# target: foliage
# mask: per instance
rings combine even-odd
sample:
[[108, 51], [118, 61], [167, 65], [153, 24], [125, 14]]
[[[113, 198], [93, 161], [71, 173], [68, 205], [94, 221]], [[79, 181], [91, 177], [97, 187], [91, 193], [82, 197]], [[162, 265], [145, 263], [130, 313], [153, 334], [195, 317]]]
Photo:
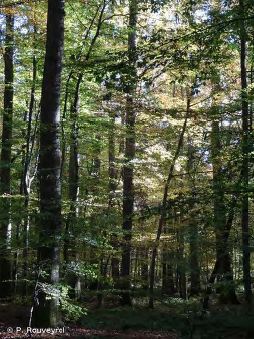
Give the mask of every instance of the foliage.
[[[10, 262], [12, 287], [17, 299], [31, 297], [31, 282], [36, 280], [37, 250], [41, 245], [53, 252], [59, 249], [58, 267], [61, 284], [56, 286], [66, 319], [78, 320], [84, 310], [77, 301], [93, 293], [97, 299], [109, 297], [111, 292], [120, 300], [124, 290], [128, 290], [143, 306], [151, 295], [148, 279], [151, 275], [152, 252], [156, 249], [154, 292], [155, 305], [160, 309], [162, 298], [164, 307], [170, 310], [170, 314], [157, 311], [139, 312], [139, 307], [132, 309], [122, 308], [93, 313], [83, 318], [84, 326], [110, 328], [110, 320], [114, 316], [117, 328], [166, 329], [184, 332], [179, 323], [188, 328], [188, 320], [201, 327], [208, 326], [207, 337], [212, 326], [225, 316], [225, 327], [235, 326], [230, 320], [231, 312], [238, 312], [233, 306], [205, 319], [202, 325], [198, 318], [199, 311], [193, 290], [195, 279], [199, 286], [197, 293], [203, 299], [211, 285], [211, 291], [222, 293], [234, 290], [242, 303], [243, 273], [242, 260], [244, 247], [242, 243], [243, 235], [239, 227], [243, 221], [242, 212], [244, 197], [248, 196], [249, 208], [248, 252], [250, 256], [249, 276], [254, 270], [253, 253], [253, 146], [252, 137], [254, 64], [253, 33], [253, 6], [251, 1], [159, 0], [137, 1], [137, 26], [130, 22], [130, 7], [135, 1], [78, 0], [65, 1], [65, 30], [60, 111], [61, 195], [62, 227], [60, 233], [47, 235], [47, 218], [54, 219], [50, 212], [41, 213], [40, 169], [39, 165], [41, 96], [46, 35], [47, 1], [2, 1], [0, 5], [0, 53], [4, 57], [6, 49], [6, 16], [14, 14], [14, 115], [12, 123], [11, 162], [7, 164], [1, 160], [0, 171], [9, 166], [11, 170], [10, 182], [11, 192], [7, 194], [1, 190], [0, 203], [1, 210], [0, 229], [8, 221], [7, 233], [0, 232], [0, 260]], [[123, 215], [123, 205], [129, 197], [124, 196], [125, 168], [133, 170], [134, 207], [130, 216]], [[126, 243], [126, 234], [130, 237], [130, 276], [121, 278], [123, 268], [122, 258]], [[3, 134], [4, 98], [7, 86], [2, 72], [0, 78], [0, 130]], [[243, 131], [243, 118], [242, 107], [245, 102], [248, 107], [248, 131]], [[247, 157], [249, 168], [247, 188], [241, 165]], [[129, 140], [134, 140], [132, 152], [135, 156], [131, 160], [126, 151]], [[54, 264], [49, 263], [40, 276], [47, 279]], [[122, 223], [131, 217], [132, 230], [126, 233]], [[225, 257], [229, 258], [228, 269], [223, 262], [214, 277], [214, 269]], [[134, 112], [133, 128], [129, 128], [127, 116], [130, 111]], [[239, 330], [243, 328], [242, 310], [239, 306]], [[130, 38], [135, 33], [135, 47], [130, 51]], [[240, 62], [244, 39], [245, 45], [244, 62]], [[241, 67], [245, 62], [248, 76], [244, 76]], [[242, 151], [247, 137], [248, 155]], [[130, 284], [131, 290], [123, 288], [126, 278]], [[3, 72], [7, 67], [2, 57], [0, 65]], [[158, 238], [159, 223], [163, 219], [161, 233]], [[4, 187], [5, 182], [0, 175], [0, 186]], [[249, 81], [243, 89], [243, 77]], [[46, 236], [42, 244], [40, 234]], [[186, 128], [181, 136], [186, 119]]]

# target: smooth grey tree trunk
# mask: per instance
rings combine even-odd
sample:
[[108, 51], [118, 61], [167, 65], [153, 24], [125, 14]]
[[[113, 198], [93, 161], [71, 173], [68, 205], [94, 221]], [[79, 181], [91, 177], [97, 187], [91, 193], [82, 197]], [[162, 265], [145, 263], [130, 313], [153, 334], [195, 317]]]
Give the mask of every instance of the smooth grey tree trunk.
[[61, 233], [61, 205], [60, 162], [60, 102], [61, 80], [63, 50], [64, 32], [64, 0], [48, 0], [47, 30], [46, 53], [45, 58], [42, 88], [40, 128], [40, 147], [39, 166], [40, 188], [40, 206], [38, 264], [38, 280], [36, 286], [33, 318], [32, 325], [36, 327], [57, 327], [61, 322], [59, 308], [59, 292], [56, 286], [59, 282], [59, 274], [60, 256], [59, 241]]

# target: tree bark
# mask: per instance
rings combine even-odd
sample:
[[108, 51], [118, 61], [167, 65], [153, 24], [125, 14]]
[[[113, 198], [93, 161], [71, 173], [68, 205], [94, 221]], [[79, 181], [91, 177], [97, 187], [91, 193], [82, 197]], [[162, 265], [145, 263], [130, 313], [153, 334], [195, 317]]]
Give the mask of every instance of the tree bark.
[[34, 310], [32, 322], [33, 326], [56, 327], [61, 323], [59, 309], [59, 291], [56, 286], [59, 282], [59, 273], [60, 257], [59, 240], [61, 233], [61, 205], [60, 162], [60, 102], [61, 80], [63, 50], [64, 28], [64, 0], [48, 0], [47, 35], [44, 69], [42, 88], [41, 109], [40, 132], [40, 154], [39, 158], [40, 182], [40, 235], [38, 253], [38, 282], [36, 287], [35, 296]]
[[[78, 216], [78, 208], [79, 178], [79, 165], [78, 142], [78, 127], [79, 105], [79, 97], [80, 87], [82, 80], [83, 75], [84, 74], [80, 73], [76, 84], [75, 95], [73, 104], [71, 108], [70, 118], [72, 122], [71, 137], [70, 151], [69, 168], [69, 188], [68, 197], [70, 200], [70, 209], [65, 229], [64, 250], [64, 259], [66, 266], [66, 282], [73, 289], [70, 292], [70, 296], [79, 299], [80, 295], [80, 283], [78, 277], [71, 269], [68, 265], [73, 260], [76, 264], [78, 260], [78, 253], [76, 249], [77, 246], [76, 237], [73, 232], [73, 226]], [[70, 239], [74, 236], [74, 240]]]
[[[192, 198], [189, 205], [190, 212], [189, 213], [189, 238], [190, 268], [190, 296], [194, 296], [199, 294], [201, 289], [200, 280], [200, 270], [198, 256], [198, 226], [195, 217], [196, 198], [195, 191], [195, 183], [190, 180], [190, 184], [192, 188], [191, 194]], [[191, 138], [189, 138], [188, 143], [188, 155], [187, 172], [192, 174], [193, 170], [194, 151], [193, 143]]]
[[198, 229], [193, 214], [190, 214], [190, 218], [191, 218], [189, 227], [190, 229], [190, 271], [191, 269], [190, 276], [190, 280], [191, 284], [190, 289], [190, 296], [194, 296], [199, 294], [201, 289], [200, 280], [200, 270], [198, 256], [198, 246], [197, 242], [198, 236]]
[[[225, 202], [224, 199], [224, 186], [222, 168], [220, 134], [219, 121], [215, 118], [212, 123], [211, 145], [212, 149], [213, 178], [214, 204], [214, 219], [216, 242], [217, 280], [222, 282], [222, 286], [220, 289], [220, 300], [224, 303], [237, 303], [237, 298], [235, 293], [235, 289], [233, 285], [233, 278], [232, 265], [228, 247], [228, 240], [229, 232], [227, 223]], [[227, 281], [228, 285], [223, 286]]]
[[141, 264], [141, 271], [142, 285], [142, 289], [147, 290], [149, 286], [148, 285], [148, 278], [149, 274], [148, 269], [148, 248], [146, 247], [142, 247], [140, 248]]
[[4, 96], [4, 105], [3, 122], [2, 139], [0, 179], [1, 191], [0, 190], [1, 198], [1, 213], [0, 242], [1, 240], [0, 249], [1, 247], [0, 256], [0, 297], [5, 297], [10, 296], [12, 292], [11, 273], [11, 263], [9, 250], [10, 232], [11, 232], [10, 225], [11, 194], [11, 160], [12, 138], [13, 103], [13, 92], [14, 68], [13, 64], [14, 46], [14, 18], [13, 14], [6, 14], [6, 33], [4, 59], [4, 75], [5, 79]]
[[178, 281], [179, 286], [178, 287], [178, 291], [182, 299], [186, 300], [187, 298], [186, 271], [186, 267], [184, 254], [185, 250], [185, 245], [184, 232], [181, 226], [181, 215], [179, 219], [180, 225], [176, 227], [178, 227], [177, 234], [177, 241], [179, 245], [177, 251], [177, 271], [179, 280]]
[[162, 294], [170, 296], [174, 295], [175, 291], [175, 286], [173, 272], [173, 266], [172, 264], [173, 254], [164, 244], [162, 252]]
[[136, 86], [136, 36], [137, 14], [137, 0], [131, 0], [129, 7], [129, 26], [128, 41], [129, 63], [129, 71], [126, 88], [127, 97], [126, 108], [126, 114], [125, 125], [126, 129], [125, 146], [125, 163], [123, 169], [123, 223], [122, 227], [123, 231], [122, 261], [121, 274], [123, 281], [122, 287], [124, 291], [122, 294], [122, 305], [131, 305], [130, 286], [131, 264], [131, 245], [133, 217], [134, 195], [133, 177], [134, 169], [132, 161], [135, 157], [135, 123], [136, 113], [134, 107], [134, 98]]
[[61, 181], [62, 183], [62, 180], [64, 172], [65, 161], [66, 153], [66, 139], [65, 124], [65, 120], [67, 116], [67, 108], [68, 102], [69, 90], [70, 80], [72, 79], [73, 75], [73, 70], [71, 70], [68, 75], [65, 87], [65, 92], [63, 110], [61, 122], [61, 131], [62, 143], [61, 162], [61, 170], [60, 175]]
[[242, 182], [242, 212], [241, 221], [242, 235], [243, 267], [243, 281], [244, 287], [245, 301], [250, 305], [252, 301], [251, 278], [251, 274], [250, 251], [249, 247], [250, 243], [250, 236], [248, 222], [248, 166], [249, 138], [248, 115], [247, 81], [246, 66], [246, 34], [244, 15], [244, 0], [239, 0], [239, 11], [242, 18], [240, 21], [240, 40], [241, 48], [240, 55], [241, 77], [241, 85], [242, 93], [241, 91], [242, 101], [242, 166], [241, 170]]
[[[215, 281], [217, 276], [221, 271], [222, 263], [220, 258], [217, 258], [212, 272], [208, 281], [208, 284], [205, 292], [205, 296], [203, 300], [203, 309], [209, 309], [209, 295], [211, 294], [212, 290], [212, 285]], [[226, 226], [225, 231], [224, 240], [227, 242], [233, 222], [234, 216], [234, 208], [235, 210], [237, 200], [235, 196], [233, 196], [230, 206], [230, 209], [227, 218]], [[230, 295], [233, 296], [232, 300], [234, 304], [238, 304], [239, 303], [235, 293]], [[231, 260], [230, 257], [229, 260]], [[232, 276], [233, 278], [233, 273]]]
[[[115, 133], [115, 112], [109, 114], [110, 116], [110, 125], [108, 137], [108, 155], [109, 167], [108, 169], [109, 183], [108, 213], [109, 215], [114, 206], [115, 193], [117, 185], [117, 170], [115, 164], [116, 160]], [[111, 261], [111, 267], [112, 277], [115, 281], [114, 282], [115, 286], [117, 286], [119, 281], [120, 273], [120, 261], [118, 257], [118, 253], [119, 247], [117, 234], [113, 233], [110, 235], [111, 239], [110, 242], [112, 247], [114, 248], [114, 252]]]

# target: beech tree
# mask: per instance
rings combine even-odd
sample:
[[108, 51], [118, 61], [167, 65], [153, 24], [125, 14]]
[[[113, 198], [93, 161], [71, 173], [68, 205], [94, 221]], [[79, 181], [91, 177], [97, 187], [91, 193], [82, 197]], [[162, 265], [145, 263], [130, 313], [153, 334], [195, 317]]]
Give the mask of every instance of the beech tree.
[[3, 121], [2, 138], [0, 167], [0, 173], [1, 215], [1, 228], [0, 233], [1, 249], [0, 254], [0, 297], [10, 296], [12, 292], [12, 287], [11, 260], [9, 251], [11, 238], [11, 174], [12, 138], [13, 108], [13, 102], [14, 98], [13, 93], [14, 69], [14, 64], [13, 60], [14, 56], [14, 16], [12, 12], [12, 8], [11, 7], [6, 15], [6, 33], [5, 40], [4, 63], [4, 106]]
[[[125, 91], [127, 95], [126, 103], [125, 126], [126, 130], [125, 143], [125, 150], [124, 154], [125, 158], [125, 163], [123, 169], [123, 245], [122, 262], [121, 275], [124, 280], [123, 285], [123, 290], [130, 290], [131, 256], [131, 245], [133, 218], [134, 194], [134, 188], [133, 177], [134, 173], [132, 160], [133, 162], [135, 155], [135, 120], [136, 116], [135, 105], [135, 91], [137, 79], [136, 70], [136, 32], [138, 4], [136, 0], [131, 0], [129, 4], [128, 49], [128, 56], [129, 68], [125, 87], [126, 85]], [[130, 292], [125, 291], [122, 296], [122, 301], [123, 305], [131, 305], [131, 299]]]
[[40, 157], [39, 161], [40, 189], [40, 209], [39, 228], [40, 236], [39, 240], [40, 244], [38, 251], [38, 279], [36, 285], [33, 321], [34, 326], [38, 325], [42, 326], [58, 326], [60, 321], [58, 307], [59, 309], [59, 292], [57, 286], [59, 282], [60, 258], [59, 238], [61, 234], [61, 194], [60, 171], [60, 101], [64, 30], [64, 0], [48, 0], [48, 7], [47, 30], [47, 37], [42, 89], [40, 123]]
[[239, 0], [239, 13], [241, 21], [240, 26], [240, 44], [241, 48], [240, 53], [241, 75], [241, 83], [242, 113], [242, 167], [241, 172], [243, 192], [242, 195], [242, 216], [241, 220], [242, 232], [243, 261], [243, 275], [245, 294], [245, 299], [250, 305], [252, 298], [251, 282], [250, 253], [249, 246], [250, 242], [250, 238], [248, 222], [248, 180], [249, 162], [248, 158], [249, 150], [249, 126], [248, 119], [249, 115], [248, 108], [247, 85], [246, 58], [246, 35], [247, 33], [245, 29], [245, 13], [247, 13], [242, 0]]

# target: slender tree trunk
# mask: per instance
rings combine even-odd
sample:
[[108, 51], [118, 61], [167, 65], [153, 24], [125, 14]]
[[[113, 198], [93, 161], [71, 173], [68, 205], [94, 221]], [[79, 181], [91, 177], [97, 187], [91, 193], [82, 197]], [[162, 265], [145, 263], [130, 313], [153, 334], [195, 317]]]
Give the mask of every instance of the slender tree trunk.
[[111, 120], [111, 125], [109, 130], [108, 141], [108, 155], [109, 167], [108, 171], [109, 179], [109, 208], [114, 206], [114, 202], [115, 192], [117, 185], [116, 181], [117, 179], [117, 171], [115, 165], [116, 160], [115, 149], [115, 116], [111, 114], [110, 118]]
[[[29, 223], [29, 215], [30, 193], [31, 186], [32, 182], [36, 175], [37, 169], [37, 157], [35, 156], [34, 172], [31, 175], [31, 165], [37, 131], [38, 116], [39, 112], [36, 116], [35, 121], [34, 131], [32, 130], [33, 120], [33, 116], [35, 105], [35, 89], [37, 74], [37, 62], [34, 54], [32, 61], [32, 65], [33, 73], [31, 90], [30, 95], [30, 101], [31, 102], [27, 103], [28, 109], [24, 116], [24, 122], [27, 122], [27, 129], [25, 137], [27, 142], [22, 147], [22, 167], [24, 168], [21, 174], [20, 187], [20, 195], [25, 197], [24, 204], [24, 209], [23, 226], [21, 231], [21, 226], [17, 226], [17, 243], [22, 243], [20, 246], [23, 248], [22, 253], [21, 293], [22, 296], [26, 296], [27, 292], [27, 278], [28, 266], [27, 262], [28, 258], [28, 245]], [[15, 263], [15, 267], [13, 276], [18, 276], [18, 263]], [[17, 288], [17, 281], [15, 281], [15, 293]], [[21, 219], [18, 225], [23, 224]], [[36, 29], [34, 26], [34, 34], [36, 34]], [[18, 261], [18, 250], [16, 256]]]
[[147, 290], [149, 286], [148, 281], [148, 273], [149, 275], [148, 268], [148, 248], [146, 247], [142, 247], [140, 248], [141, 258], [141, 269], [142, 285], [142, 289]]
[[69, 92], [69, 87], [70, 81], [73, 75], [73, 73], [72, 69], [68, 75], [68, 77], [66, 83], [65, 89], [64, 104], [62, 116], [61, 125], [62, 146], [61, 159], [61, 173], [60, 171], [61, 183], [63, 176], [65, 163], [66, 151], [66, 141], [65, 126], [65, 122], [67, 115], [68, 98]]
[[200, 282], [200, 271], [198, 257], [198, 247], [197, 243], [198, 235], [198, 230], [196, 222], [192, 214], [191, 213], [190, 218], [191, 218], [189, 228], [190, 226], [190, 271], [191, 269], [190, 276], [191, 283], [190, 292], [190, 296], [194, 296], [199, 294], [201, 289]]
[[242, 236], [243, 260], [243, 281], [244, 285], [245, 301], [250, 305], [252, 301], [251, 278], [251, 274], [250, 251], [249, 247], [250, 245], [250, 236], [248, 222], [248, 160], [249, 144], [248, 111], [247, 84], [246, 63], [246, 34], [244, 15], [244, 0], [239, 0], [239, 11], [242, 18], [240, 22], [240, 33], [241, 53], [240, 62], [241, 68], [242, 110], [242, 167], [241, 171], [243, 192], [242, 197], [242, 216], [241, 220]]
[[149, 300], [149, 308], [154, 308], [154, 298], [153, 296], [154, 292], [155, 270], [156, 264], [157, 248], [158, 248], [161, 235], [163, 226], [164, 226], [167, 210], [167, 206], [168, 192], [171, 181], [173, 177], [173, 173], [175, 166], [176, 160], [178, 159], [183, 142], [183, 140], [187, 124], [187, 121], [189, 117], [190, 109], [190, 102], [191, 100], [189, 96], [187, 98], [187, 106], [185, 119], [179, 139], [178, 144], [169, 172], [164, 189], [163, 201], [162, 202], [161, 212], [156, 238], [156, 243], [154, 247], [152, 252], [152, 256], [150, 268], [150, 274], [149, 295], [150, 293]]
[[[233, 302], [231, 303], [236, 303], [237, 299], [233, 283], [233, 276], [231, 259], [229, 254], [228, 243], [229, 230], [228, 229], [226, 215], [226, 209], [224, 199], [224, 186], [222, 170], [221, 151], [219, 121], [215, 119], [212, 123], [212, 133], [211, 137], [212, 149], [213, 178], [214, 202], [214, 220], [216, 239], [216, 259], [218, 268], [217, 273], [217, 280], [222, 282], [222, 287], [220, 289], [220, 300], [224, 303]], [[223, 282], [229, 282], [228, 286], [223, 284]]]
[[[254, 105], [254, 94], [252, 94], [250, 107], [249, 120], [249, 131], [251, 135], [253, 132], [253, 121]], [[253, 86], [254, 82], [254, 67], [252, 64], [251, 69], [250, 85]], [[253, 47], [253, 52], [252, 52], [254, 55], [254, 44]], [[254, 33], [253, 35], [253, 42], [254, 40]]]
[[[66, 265], [67, 273], [66, 278], [67, 282], [72, 288], [70, 295], [78, 299], [79, 299], [81, 291], [81, 285], [80, 280], [74, 272], [70, 272], [68, 265], [72, 260], [78, 261], [79, 255], [76, 249], [77, 241], [70, 241], [70, 239], [73, 235], [73, 225], [75, 224], [75, 220], [78, 216], [78, 207], [77, 209], [79, 186], [78, 187], [79, 175], [79, 166], [78, 162], [79, 158], [78, 149], [78, 127], [79, 105], [80, 87], [84, 76], [84, 72], [79, 72], [77, 80], [73, 105], [71, 107], [71, 118], [72, 122], [71, 141], [70, 151], [69, 172], [69, 198], [71, 202], [70, 211], [65, 228], [64, 255], [64, 260]], [[94, 16], [86, 33], [84, 40], [86, 40], [99, 12], [99, 16], [96, 31], [85, 57], [86, 60], [89, 60], [93, 48], [100, 33], [100, 31], [103, 21], [103, 17], [106, 7], [106, 2], [103, 1], [102, 6], [98, 6]], [[63, 118], [65, 118], [67, 107], [67, 103], [69, 82], [74, 72], [71, 71], [68, 77], [66, 87], [64, 110], [64, 114]], [[93, 162], [93, 168], [96, 173], [96, 178], [98, 179], [100, 164], [99, 157], [96, 157]], [[64, 139], [63, 145], [61, 169], [61, 176], [62, 178], [65, 156], [65, 152], [66, 148]], [[62, 122], [62, 131], [64, 135], [64, 126]], [[77, 57], [78, 61], [82, 55], [81, 53]]]
[[171, 262], [173, 253], [164, 245], [163, 247], [162, 256], [162, 294], [166, 295], [171, 296], [175, 293], [175, 288], [173, 272], [173, 266]]
[[[203, 308], [205, 309], [209, 309], [209, 296], [212, 292], [212, 285], [215, 281], [217, 276], [219, 275], [221, 271], [221, 267], [223, 266], [220, 258], [217, 258], [212, 272], [208, 281], [208, 284], [205, 292], [205, 296], [203, 300]], [[234, 216], [234, 208], [235, 210], [237, 200], [235, 196], [234, 196], [231, 201], [230, 208], [227, 219], [225, 231], [224, 236], [224, 240], [227, 242], [233, 222]], [[231, 294], [233, 304], [237, 304], [239, 303], [235, 293], [234, 294], [234, 290]], [[229, 273], [229, 278], [231, 278], [231, 274], [233, 279], [233, 274], [231, 273], [230, 275]]]
[[128, 40], [129, 62], [129, 73], [126, 88], [127, 97], [126, 108], [126, 117], [125, 124], [126, 128], [125, 149], [125, 163], [123, 169], [123, 221], [122, 230], [123, 228], [122, 265], [121, 276], [123, 280], [123, 290], [126, 290], [122, 294], [122, 305], [131, 305], [130, 287], [131, 269], [131, 244], [133, 217], [134, 194], [133, 179], [134, 168], [133, 167], [132, 161], [135, 157], [135, 118], [134, 99], [136, 83], [136, 36], [137, 14], [137, 0], [131, 0], [129, 6], [129, 27]]
[[[190, 257], [190, 296], [194, 296], [199, 294], [201, 289], [200, 282], [200, 270], [198, 256], [198, 229], [197, 222], [195, 219], [195, 212], [194, 210], [196, 206], [195, 198], [195, 183], [191, 182], [189, 184], [193, 187], [191, 195], [193, 199], [190, 203], [189, 222], [189, 239], [190, 243], [189, 247]], [[187, 172], [191, 174], [193, 171], [193, 167], [194, 149], [192, 144], [192, 140], [193, 139], [189, 138], [188, 143], [188, 161]]]
[[[24, 221], [22, 243], [23, 241], [23, 251], [22, 255], [23, 259], [23, 268], [22, 277], [23, 281], [22, 288], [22, 293], [24, 297], [27, 293], [27, 277], [28, 265], [27, 261], [28, 257], [28, 246], [29, 224], [29, 215], [30, 193], [30, 189], [32, 181], [30, 170], [31, 165], [31, 161], [34, 143], [34, 139], [36, 138], [37, 130], [37, 120], [35, 123], [34, 133], [32, 135], [32, 116], [34, 112], [35, 102], [35, 89], [37, 74], [37, 63], [35, 55], [33, 57], [33, 74], [28, 115], [26, 119], [28, 123], [27, 130], [26, 140], [26, 144], [24, 164], [24, 171], [22, 179], [23, 192], [21, 194], [25, 194], [25, 199], [24, 208], [25, 212]], [[36, 29], [34, 27], [34, 33], [36, 33]], [[35, 169], [37, 166], [35, 163]]]
[[[109, 192], [108, 211], [109, 215], [111, 210], [114, 206], [115, 191], [117, 186], [117, 170], [115, 166], [116, 159], [115, 150], [115, 113], [110, 114], [110, 123], [111, 123], [109, 131], [108, 140], [108, 155], [109, 167], [108, 171], [109, 179]], [[118, 249], [119, 248], [118, 239], [117, 235], [114, 232], [111, 236], [111, 244], [114, 248], [114, 252], [113, 256], [111, 260], [111, 266], [112, 278], [115, 278], [115, 283], [117, 286], [117, 281], [120, 276], [120, 261], [117, 255]]]
[[[80, 73], [77, 81], [74, 100], [73, 104], [71, 108], [71, 112], [70, 117], [72, 122], [71, 137], [70, 151], [69, 170], [69, 189], [68, 198], [70, 199], [71, 203], [68, 219], [66, 222], [65, 232], [64, 251], [64, 260], [66, 265], [67, 273], [66, 279], [67, 284], [71, 286], [72, 290], [69, 295], [79, 300], [80, 294], [80, 283], [77, 275], [69, 270], [68, 265], [73, 259], [76, 263], [78, 260], [77, 244], [76, 240], [70, 241], [73, 236], [73, 225], [75, 225], [76, 218], [78, 217], [78, 205], [79, 181], [79, 165], [78, 142], [78, 127], [79, 105], [79, 97], [80, 87], [82, 80], [83, 75], [84, 74]], [[73, 239], [76, 239], [75, 235]]]
[[10, 296], [12, 292], [12, 283], [10, 282], [11, 276], [11, 265], [9, 249], [10, 232], [11, 232], [10, 226], [11, 192], [11, 159], [12, 137], [13, 104], [13, 88], [14, 72], [13, 68], [14, 40], [14, 18], [13, 14], [6, 14], [6, 34], [4, 58], [4, 74], [5, 78], [4, 97], [4, 104], [3, 123], [2, 138], [0, 184], [1, 205], [0, 208], [1, 213], [0, 229], [0, 276], [0, 297]]
[[178, 291], [182, 299], [187, 299], [187, 289], [186, 278], [186, 274], [185, 251], [185, 243], [184, 230], [181, 224], [182, 220], [181, 215], [181, 213], [178, 219], [176, 215], [177, 222], [178, 221], [176, 224], [177, 230], [177, 241], [178, 245], [177, 254], [177, 263], [178, 283]]
[[[70, 260], [69, 250], [72, 249], [72, 256], [78, 261], [78, 255], [75, 244], [70, 242], [70, 238], [73, 232], [71, 224], [74, 223], [75, 218], [78, 216], [77, 204], [78, 200], [78, 193], [79, 189], [78, 185], [79, 175], [79, 169], [78, 160], [79, 156], [78, 151], [78, 127], [79, 105], [80, 88], [83, 78], [84, 72], [79, 72], [77, 80], [73, 105], [71, 107], [71, 112], [70, 116], [72, 121], [71, 139], [69, 169], [69, 193], [68, 193], [71, 203], [69, 216], [65, 226], [64, 259], [65, 263], [68, 264]], [[100, 33], [100, 31], [103, 21], [103, 16], [106, 6], [106, 2], [104, 1], [99, 13], [100, 6], [98, 6], [94, 16], [87, 30], [84, 40], [86, 40], [97, 16], [99, 14], [96, 32], [92, 40], [87, 53], [84, 59], [89, 60], [94, 45]], [[75, 291], [76, 298], [79, 298], [80, 292], [80, 283], [76, 275], [67, 273], [67, 279], [69, 283]], [[69, 83], [74, 73], [72, 70], [69, 74], [66, 85], [65, 99], [64, 104], [63, 119], [66, 118]], [[65, 139], [63, 139], [62, 159], [61, 166], [61, 178], [63, 174], [66, 146]], [[62, 131], [63, 137], [65, 136], [64, 121], [62, 123]], [[81, 53], [77, 57], [78, 61], [82, 55]], [[98, 165], [98, 161], [96, 165]]]
[[[60, 324], [59, 301], [59, 292], [56, 286], [59, 282], [59, 271], [60, 259], [59, 238], [61, 234], [61, 195], [60, 172], [60, 104], [61, 79], [63, 48], [64, 26], [64, 0], [48, 0], [47, 37], [45, 61], [42, 88], [40, 136], [40, 164], [39, 162], [40, 177], [40, 245], [38, 249], [38, 282], [36, 286], [33, 318], [32, 325], [38, 327], [55, 327]], [[45, 272], [48, 274], [45, 278]]]

